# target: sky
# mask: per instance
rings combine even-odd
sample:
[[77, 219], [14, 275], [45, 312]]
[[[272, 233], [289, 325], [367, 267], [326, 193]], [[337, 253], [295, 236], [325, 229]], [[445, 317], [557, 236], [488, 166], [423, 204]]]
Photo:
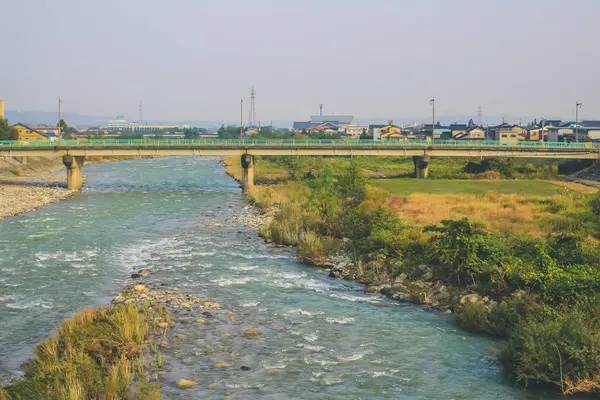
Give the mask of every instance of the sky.
[[247, 108], [250, 88], [255, 85], [258, 120], [306, 120], [324, 104], [324, 112], [369, 118], [430, 116], [429, 98], [435, 96], [438, 115], [475, 115], [480, 103], [486, 115], [524, 115], [555, 116], [574, 119], [575, 103], [582, 101], [581, 118], [600, 118], [600, 22], [600, 0], [185, 0], [0, 0], [0, 98], [5, 100], [7, 110], [54, 111], [60, 95], [64, 111], [91, 115], [118, 116], [137, 121], [139, 100], [143, 100], [144, 120], [239, 120], [241, 97]]

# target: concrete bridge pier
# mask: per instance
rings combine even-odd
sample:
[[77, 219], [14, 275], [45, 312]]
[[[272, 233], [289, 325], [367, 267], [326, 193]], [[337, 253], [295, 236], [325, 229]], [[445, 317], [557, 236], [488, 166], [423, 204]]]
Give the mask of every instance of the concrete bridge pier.
[[241, 156], [242, 176], [242, 187], [244, 191], [246, 191], [254, 186], [254, 170], [253, 166], [254, 162], [254, 156], [249, 154], [244, 154]]
[[85, 160], [85, 156], [70, 156], [66, 155], [68, 156], [63, 156], [63, 163], [67, 169], [67, 189], [72, 190], [79, 190], [82, 188], [83, 180], [82, 169]]
[[414, 167], [415, 171], [415, 177], [418, 178], [427, 178], [428, 176], [428, 169], [430, 161], [430, 156], [413, 156]]

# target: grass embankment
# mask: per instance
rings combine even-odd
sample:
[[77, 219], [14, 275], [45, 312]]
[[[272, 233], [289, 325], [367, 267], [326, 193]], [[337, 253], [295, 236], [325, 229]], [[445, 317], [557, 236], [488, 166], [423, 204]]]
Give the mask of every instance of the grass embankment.
[[[573, 185], [548, 196], [527, 192], [520, 195], [502, 195], [488, 192], [484, 195], [419, 195], [418, 202], [425, 209], [433, 196], [454, 196], [455, 203], [463, 203], [466, 196], [470, 196], [471, 206], [461, 210], [459, 204], [436, 214], [429, 222], [407, 217], [399, 219], [389, 209], [394, 210], [389, 191], [369, 184], [365, 174], [364, 159], [333, 161], [321, 159], [277, 159], [270, 161], [259, 159], [255, 168], [259, 176], [265, 163], [288, 170], [288, 180], [268, 187], [257, 187], [250, 191], [249, 197], [262, 207], [277, 210], [272, 223], [261, 230], [263, 235], [279, 243], [297, 246], [300, 255], [316, 263], [323, 263], [333, 255], [343, 253], [352, 258], [352, 262], [334, 269], [335, 275], [361, 281], [386, 294], [454, 311], [460, 324], [467, 329], [509, 339], [498, 353], [506, 374], [522, 385], [550, 385], [558, 388], [565, 394], [600, 391], [600, 251], [596, 238], [600, 221], [600, 197]], [[537, 178], [553, 168], [547, 166], [499, 164], [481, 163], [465, 163], [462, 174]], [[235, 176], [234, 159], [227, 159], [228, 171]], [[467, 214], [471, 219], [451, 219], [458, 211]], [[515, 218], [520, 207], [525, 207], [529, 216]], [[531, 191], [541, 190], [534, 181]], [[508, 215], [497, 210], [509, 209]], [[473, 221], [472, 217], [481, 218], [481, 222]]]
[[86, 309], [61, 324], [55, 335], [38, 345], [32, 362], [28, 367], [23, 378], [0, 389], [0, 400], [61, 399], [160, 399], [160, 389], [158, 383], [150, 383], [148, 377], [148, 363], [144, 356], [150, 353], [149, 335], [158, 328], [156, 318], [163, 320], [169, 318], [162, 307], [150, 307], [146, 304], [126, 303], [93, 310]]

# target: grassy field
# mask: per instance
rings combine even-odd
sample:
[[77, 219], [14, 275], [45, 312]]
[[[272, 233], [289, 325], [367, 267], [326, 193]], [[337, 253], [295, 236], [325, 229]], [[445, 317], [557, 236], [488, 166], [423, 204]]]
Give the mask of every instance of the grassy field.
[[408, 178], [404, 179], [386, 179], [372, 180], [371, 183], [387, 190], [394, 196], [406, 196], [414, 193], [435, 194], [461, 194], [482, 195], [488, 192], [494, 192], [502, 194], [513, 194], [527, 196], [550, 196], [560, 194], [564, 194], [568, 189], [551, 181], [531, 180], [443, 180], [413, 179]]

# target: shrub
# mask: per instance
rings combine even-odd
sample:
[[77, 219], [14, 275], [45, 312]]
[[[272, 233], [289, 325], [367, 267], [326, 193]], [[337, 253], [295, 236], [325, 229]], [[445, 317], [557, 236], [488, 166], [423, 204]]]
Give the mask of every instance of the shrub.
[[600, 216], [600, 191], [598, 192], [597, 192], [595, 196], [591, 199], [590, 204], [591, 209], [593, 214], [597, 216]]
[[476, 283], [480, 273], [486, 268], [500, 265], [504, 254], [495, 242], [499, 239], [489, 234], [483, 229], [483, 225], [464, 218], [460, 220], [443, 220], [441, 226], [426, 227], [426, 231], [438, 233], [431, 239], [431, 264], [436, 266], [437, 274], [444, 279], [455, 282], [460, 286], [471, 283]]
[[541, 319], [530, 318], [523, 321], [516, 326], [500, 355], [499, 359], [507, 375], [523, 385], [557, 385], [564, 394], [600, 390], [600, 333], [596, 324], [590, 314], [578, 307], [571, 309], [565, 309], [558, 315], [549, 316]]
[[527, 319], [540, 319], [544, 314], [545, 310], [539, 301], [537, 296], [528, 294], [524, 292], [518, 292], [514, 295], [506, 298], [500, 302], [488, 306], [479, 303], [471, 304], [466, 304], [457, 315], [457, 320], [462, 327], [468, 330], [500, 337], [508, 337], [510, 333], [518, 324]]

